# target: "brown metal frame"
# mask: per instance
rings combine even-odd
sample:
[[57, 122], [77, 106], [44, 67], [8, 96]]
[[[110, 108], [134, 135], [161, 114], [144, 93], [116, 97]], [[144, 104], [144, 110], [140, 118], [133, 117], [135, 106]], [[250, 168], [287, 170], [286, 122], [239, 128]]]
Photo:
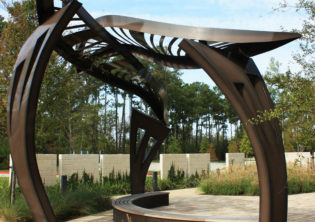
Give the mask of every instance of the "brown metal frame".
[[[144, 183], [148, 167], [158, 148], [168, 133], [167, 124], [167, 112], [165, 108], [166, 92], [161, 84], [149, 73], [138, 59], [138, 57], [176, 68], [203, 68], [231, 102], [244, 124], [254, 149], [257, 164], [261, 192], [260, 199], [260, 221], [285, 222], [287, 217], [287, 201], [286, 168], [281, 133], [277, 121], [273, 120], [258, 125], [248, 124], [248, 120], [256, 115], [258, 111], [270, 110], [273, 106], [268, 91], [258, 70], [250, 57], [278, 47], [300, 37], [297, 33], [267, 32], [190, 27], [167, 24], [120, 16], [105, 16], [95, 20], [77, 1], [65, 1], [62, 9], [55, 8], [52, 0], [37, 0], [38, 17], [40, 25], [25, 43], [19, 54], [15, 67], [9, 95], [8, 112], [8, 132], [11, 152], [19, 182], [35, 221], [56, 221], [39, 175], [35, 152], [34, 138], [35, 118], [39, 92], [46, 65], [53, 49], [79, 69], [107, 83], [125, 90], [142, 98], [151, 107], [157, 118], [156, 120], [133, 110], [131, 125], [131, 175], [132, 193], [144, 192]], [[136, 148], [136, 135], [139, 127], [147, 130], [140, 143], [140, 148]], [[145, 158], [149, 137], [154, 137], [157, 141]], [[68, 25], [71, 20], [81, 21], [82, 25]], [[109, 59], [120, 54], [121, 59], [114, 62]], [[165, 42], [165, 36], [173, 37], [169, 42]], [[149, 42], [144, 37], [145, 33], [149, 35]], [[159, 38], [158, 43], [153, 40]]]
[[14, 169], [17, 175], [20, 186], [31, 211], [35, 221], [56, 221], [56, 219], [47, 196], [39, 174], [35, 153], [34, 133], [35, 129], [35, 119], [37, 102], [43, 75], [51, 53], [54, 47], [54, 43], [58, 40], [62, 32], [76, 11], [82, 5], [77, 2], [72, 2], [60, 10], [48, 19], [41, 26], [37, 28], [24, 44], [20, 52], [15, 65], [14, 72], [10, 89], [8, 103], [8, 133], [12, 159], [14, 163]]
[[[184, 40], [180, 45], [207, 73], [221, 90], [228, 99], [240, 117], [246, 130], [254, 150], [259, 177], [260, 193], [260, 221], [287, 221], [287, 187], [286, 166], [283, 146], [280, 128], [276, 120], [266, 121], [259, 124], [250, 124], [249, 120], [256, 117], [259, 111], [269, 110], [273, 108], [273, 104], [268, 91], [260, 74], [255, 64], [252, 59], [244, 58], [239, 54], [234, 55], [232, 54], [226, 55], [201, 44], [188, 40]], [[243, 60], [243, 63], [238, 62]]]
[[[131, 194], [145, 193], [145, 182], [146, 176], [150, 165], [160, 146], [164, 140], [167, 136], [170, 130], [161, 122], [134, 109], [133, 108], [131, 118], [130, 141], [130, 166], [131, 188]], [[139, 142], [137, 147], [137, 135], [138, 129], [142, 129], [146, 131]], [[150, 137], [155, 140], [153, 144], [149, 144]]]

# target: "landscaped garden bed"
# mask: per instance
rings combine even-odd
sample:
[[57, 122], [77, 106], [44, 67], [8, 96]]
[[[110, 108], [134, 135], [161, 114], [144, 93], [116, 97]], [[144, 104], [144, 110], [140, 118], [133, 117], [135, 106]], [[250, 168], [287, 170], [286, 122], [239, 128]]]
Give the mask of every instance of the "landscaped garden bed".
[[[234, 166], [224, 170], [211, 172], [207, 178], [202, 179], [199, 187], [202, 192], [206, 194], [223, 195], [259, 195], [259, 185], [257, 171], [255, 163], [250, 165], [240, 166]], [[311, 192], [315, 192], [315, 170], [305, 167], [294, 164], [290, 164], [287, 166], [288, 182], [288, 194], [294, 194]]]

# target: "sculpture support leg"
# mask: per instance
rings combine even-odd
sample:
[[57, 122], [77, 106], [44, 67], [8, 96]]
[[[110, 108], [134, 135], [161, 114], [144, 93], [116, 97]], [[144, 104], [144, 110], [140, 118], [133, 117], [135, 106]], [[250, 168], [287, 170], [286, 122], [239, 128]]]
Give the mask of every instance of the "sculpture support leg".
[[[146, 175], [148, 171], [150, 165], [159, 148], [163, 141], [167, 136], [170, 130], [161, 122], [133, 109], [131, 118], [130, 141], [130, 166], [131, 188], [131, 193], [134, 194], [140, 193], [144, 193]], [[139, 145], [137, 148], [137, 133], [138, 129], [144, 129], [145, 132], [139, 143]], [[151, 136], [155, 141], [152, 145], [148, 143]]]
[[18, 56], [15, 67], [9, 95], [8, 108], [8, 130], [9, 140], [12, 158], [21, 189], [29, 206], [35, 221], [57, 221], [51, 207], [39, 174], [35, 153], [34, 133], [35, 129], [35, 119], [37, 103], [40, 87], [44, 72], [54, 46], [54, 43], [60, 35], [76, 11], [82, 5], [75, 1], [58, 11], [43, 24], [37, 28], [24, 44]]
[[254, 150], [258, 170], [260, 189], [260, 222], [285, 222], [287, 219], [287, 186], [286, 167], [283, 146], [280, 129], [276, 120], [267, 121], [257, 125], [249, 124], [248, 120], [256, 116], [258, 111], [268, 110], [273, 108], [269, 93], [259, 72], [253, 61], [247, 58], [247, 63], [241, 55], [237, 58], [230, 58], [205, 45], [189, 40], [184, 40], [180, 43], [180, 47], [197, 63], [203, 68], [225, 95], [235, 109], [244, 125]]

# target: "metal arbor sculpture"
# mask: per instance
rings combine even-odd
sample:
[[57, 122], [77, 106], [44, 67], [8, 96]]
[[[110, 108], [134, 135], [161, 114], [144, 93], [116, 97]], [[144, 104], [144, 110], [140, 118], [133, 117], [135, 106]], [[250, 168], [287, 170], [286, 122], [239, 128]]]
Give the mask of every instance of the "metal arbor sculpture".
[[[132, 193], [144, 192], [143, 182], [153, 155], [168, 133], [165, 100], [166, 93], [162, 86], [155, 80], [136, 57], [156, 62], [166, 66], [178, 68], [203, 68], [219, 87], [232, 104], [243, 122], [254, 150], [258, 170], [260, 189], [260, 221], [284, 222], [287, 218], [287, 184], [285, 159], [280, 129], [276, 120], [268, 121], [258, 125], [246, 124], [249, 119], [256, 116], [257, 112], [271, 109], [273, 105], [263, 80], [254, 62], [250, 57], [273, 49], [300, 37], [298, 34], [290, 33], [250, 31], [206, 28], [199, 28], [161, 23], [120, 16], [105, 16], [94, 20], [78, 1], [64, 1], [63, 8], [55, 8], [52, 0], [37, 0], [38, 17], [40, 25], [27, 40], [20, 52], [15, 67], [9, 94], [8, 113], [8, 132], [12, 157], [20, 185], [35, 221], [57, 221], [51, 207], [40, 178], [35, 156], [34, 133], [37, 101], [43, 76], [50, 54], [54, 50], [79, 69], [107, 83], [139, 96], [151, 107], [158, 120], [146, 116], [134, 110], [133, 114], [130, 137], [131, 143], [131, 163]], [[137, 150], [136, 144], [136, 128], [144, 128], [146, 132]], [[153, 137], [157, 141], [151, 149], [147, 149], [149, 137]], [[114, 61], [105, 60], [119, 54], [122, 59]], [[71, 21], [81, 22], [81, 25], [71, 25]]]

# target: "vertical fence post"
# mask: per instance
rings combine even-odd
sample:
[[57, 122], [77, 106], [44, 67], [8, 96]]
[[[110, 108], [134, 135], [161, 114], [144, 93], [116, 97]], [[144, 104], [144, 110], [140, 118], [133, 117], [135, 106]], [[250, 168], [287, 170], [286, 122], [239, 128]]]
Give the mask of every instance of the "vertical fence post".
[[11, 176], [10, 185], [10, 204], [13, 205], [15, 201], [15, 196], [16, 180], [16, 176], [13, 165], [13, 161], [10, 167], [11, 169], [11, 173], [10, 178]]
[[158, 182], [157, 176], [157, 172], [153, 172], [153, 191], [157, 191], [158, 190], [157, 185], [157, 180]]
[[61, 193], [65, 193], [67, 190], [67, 175], [61, 175], [60, 177], [60, 181]]

